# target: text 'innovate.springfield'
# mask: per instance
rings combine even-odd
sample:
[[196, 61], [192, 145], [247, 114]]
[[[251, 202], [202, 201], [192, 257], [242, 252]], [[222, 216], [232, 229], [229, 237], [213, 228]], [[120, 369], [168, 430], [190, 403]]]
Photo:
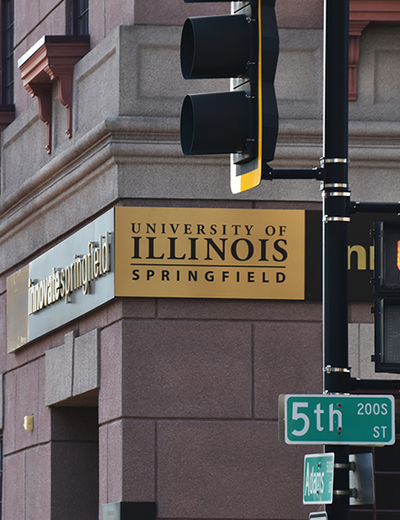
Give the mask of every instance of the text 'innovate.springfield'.
[[68, 297], [75, 290], [81, 288], [84, 295], [88, 295], [90, 282], [110, 271], [109, 233], [107, 231], [104, 237], [100, 234], [98, 244], [91, 242], [88, 243], [88, 250], [87, 254], [81, 255], [74, 254], [75, 258], [73, 262], [65, 267], [60, 269], [54, 267], [51, 274], [46, 278], [38, 282], [30, 281], [28, 300], [28, 314], [32, 314], [64, 298], [66, 303], [68, 303]]

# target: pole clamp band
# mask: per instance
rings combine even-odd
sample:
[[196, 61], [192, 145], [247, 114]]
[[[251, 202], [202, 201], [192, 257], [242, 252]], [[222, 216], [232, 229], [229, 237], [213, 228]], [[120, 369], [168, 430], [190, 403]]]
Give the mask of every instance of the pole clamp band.
[[350, 191], [343, 191], [341, 192], [324, 192], [324, 196], [327, 197], [337, 196], [350, 197]]
[[347, 396], [351, 395], [350, 393], [346, 392], [333, 392], [326, 390], [324, 390], [323, 393], [324, 395], [337, 396]]
[[324, 222], [348, 222], [348, 224], [351, 220], [350, 217], [332, 217], [325, 215], [324, 214], [323, 221]]
[[339, 373], [337, 372], [344, 373], [350, 373], [351, 371], [351, 369], [350, 368], [338, 367], [333, 367], [330, 365], [328, 365], [324, 367], [324, 372], [329, 373], [327, 374], [334, 373]]
[[353, 488], [352, 489], [346, 490], [333, 490], [333, 494], [337, 496], [347, 496], [355, 498], [357, 497], [357, 489]]
[[324, 157], [320, 158], [320, 164], [322, 168], [325, 164], [349, 164], [350, 162], [348, 158], [327, 158]]
[[348, 189], [348, 184], [346, 183], [326, 183], [324, 186], [324, 188], [328, 189], [341, 188]]
[[355, 462], [351, 462], [347, 463], [334, 463], [334, 469], [342, 469], [352, 471], [354, 472], [355, 470]]

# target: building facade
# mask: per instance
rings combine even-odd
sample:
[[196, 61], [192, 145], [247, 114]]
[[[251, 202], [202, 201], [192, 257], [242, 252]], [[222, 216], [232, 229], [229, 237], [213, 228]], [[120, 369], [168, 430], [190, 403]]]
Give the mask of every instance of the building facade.
[[[229, 88], [224, 80], [183, 81], [179, 57], [181, 27], [187, 16], [229, 13], [229, 3], [184, 4], [183, 0], [2, 0], [2, 66], [0, 224], [0, 345], [2, 457], [2, 520], [42, 520], [126, 518], [195, 519], [304, 520], [315, 507], [302, 505], [303, 456], [323, 448], [284, 445], [278, 441], [278, 395], [322, 392], [322, 329], [320, 240], [321, 194], [316, 180], [266, 181], [249, 192], [232, 196], [229, 186], [229, 159], [225, 156], [183, 157], [179, 140], [179, 114], [185, 93]], [[400, 86], [400, 2], [351, 1], [350, 36], [350, 185], [354, 201], [394, 202], [400, 185], [398, 173]], [[280, 54], [275, 85], [280, 113], [280, 130], [273, 168], [317, 168], [322, 152], [323, 80], [323, 0], [275, 0], [280, 37]], [[392, 379], [398, 376], [374, 373], [373, 340], [372, 292], [363, 295], [362, 282], [355, 282], [349, 306], [350, 363], [353, 378]], [[351, 513], [356, 520], [395, 518], [400, 508], [397, 497], [385, 491], [400, 480], [400, 468], [395, 447], [376, 449], [376, 504]], [[369, 278], [372, 272], [370, 245], [360, 245], [357, 229], [349, 256], [349, 269]], [[257, 256], [266, 262], [300, 261], [285, 271], [249, 268], [246, 263]], [[289, 269], [294, 269], [296, 280], [286, 293], [283, 289]]]

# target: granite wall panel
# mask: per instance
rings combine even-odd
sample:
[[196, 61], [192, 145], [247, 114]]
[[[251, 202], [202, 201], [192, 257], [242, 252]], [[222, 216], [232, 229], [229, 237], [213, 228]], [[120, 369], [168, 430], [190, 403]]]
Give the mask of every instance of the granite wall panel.
[[191, 320], [162, 320], [150, 322], [146, 321], [124, 321], [123, 328], [122, 390], [123, 398], [123, 415], [135, 417], [179, 417], [196, 418], [203, 417], [214, 418], [218, 417], [249, 418], [251, 414], [252, 373], [251, 328], [250, 324], [196, 321]]
[[230, 10], [229, 4], [218, 5], [213, 3], [204, 5], [187, 4], [180, 0], [169, 0], [167, 4], [164, 0], [141, 0], [135, 2], [135, 23], [142, 25], [182, 25], [187, 17], [192, 16], [203, 16], [225, 14], [229, 14]]
[[72, 393], [73, 377], [74, 331], [65, 335], [65, 340], [64, 344], [58, 347], [51, 349], [46, 352], [46, 404], [47, 406], [61, 402], [71, 397]]
[[258, 321], [320, 321], [322, 318], [322, 311], [321, 302], [305, 302], [269, 300], [256, 300], [212, 299], [208, 300], [196, 299], [160, 299], [158, 302], [158, 317], [166, 319], [191, 319], [194, 315], [198, 319], [209, 320]]
[[[40, 364], [37, 360], [19, 368], [16, 373], [16, 391], [15, 414], [15, 449], [20, 450], [37, 444], [39, 431], [39, 395], [44, 389], [39, 387], [39, 374]], [[32, 431], [24, 430], [24, 416], [34, 415], [34, 426]]]
[[277, 421], [163, 421], [158, 425], [158, 476], [159, 516], [163, 518], [185, 518], [189, 519], [202, 518], [305, 519], [311, 509], [302, 506], [300, 484], [302, 480], [303, 462], [303, 454], [315, 450], [288, 447], [278, 442]]
[[[24, 505], [25, 513], [25, 518], [39, 519], [51, 519], [51, 452], [49, 444], [39, 446], [35, 447], [26, 451], [24, 455], [25, 465], [24, 479], [25, 497]], [[15, 518], [24, 518], [16, 515]]]
[[0, 294], [0, 367], [5, 367], [6, 363], [7, 349], [7, 295], [5, 291], [3, 294]]
[[24, 0], [17, 0], [14, 2], [15, 22], [15, 45], [17, 45], [25, 38], [27, 34], [31, 33], [34, 28], [39, 24], [41, 20], [40, 13], [40, 0], [33, 0], [30, 2], [29, 9], [26, 8], [24, 4]]
[[104, 329], [101, 333], [101, 354], [100, 358], [101, 368], [101, 383], [99, 395], [99, 423], [102, 424], [122, 416], [122, 363], [123, 355], [121, 347], [122, 343], [122, 323], [119, 321]]
[[100, 474], [104, 476], [100, 489], [100, 503], [111, 503], [119, 501], [131, 501], [146, 502], [155, 500], [156, 490], [156, 423], [152, 420], [147, 421], [131, 419], [122, 419], [100, 427], [100, 454], [107, 454], [106, 458], [100, 457]]
[[100, 347], [99, 340], [99, 329], [94, 329], [84, 335], [75, 338], [74, 349], [74, 364], [73, 375], [72, 396], [78, 396], [87, 392], [99, 388], [100, 382], [100, 374], [99, 351]]
[[16, 445], [15, 441], [16, 437], [16, 395], [17, 375], [15, 371], [4, 374], [4, 422], [5, 426], [3, 434], [3, 455], [14, 453]]
[[322, 382], [323, 367], [322, 358], [322, 332], [321, 323], [304, 323], [300, 322], [282, 323], [256, 323], [255, 328], [255, 413], [256, 418], [273, 419], [278, 419], [278, 398], [280, 394], [289, 394], [314, 393], [319, 394], [323, 391]]
[[25, 462], [25, 452], [18, 452], [18, 453], [4, 457], [3, 462], [3, 515], [5, 519], [24, 519], [25, 515], [25, 509], [26, 493], [25, 486], [20, 484], [24, 482]]

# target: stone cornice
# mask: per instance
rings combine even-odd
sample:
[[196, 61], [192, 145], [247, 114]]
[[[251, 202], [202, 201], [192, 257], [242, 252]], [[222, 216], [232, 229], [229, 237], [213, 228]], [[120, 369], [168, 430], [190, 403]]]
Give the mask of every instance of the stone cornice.
[[[117, 116], [108, 118], [88, 132], [69, 149], [57, 156], [33, 175], [27, 178], [17, 191], [8, 195], [6, 189], [0, 196], [0, 236], [7, 231], [7, 223], [1, 220], [6, 215], [19, 213], [23, 221], [31, 212], [29, 205], [39, 192], [46, 194], [49, 200], [54, 201], [55, 191], [61, 191], [57, 184], [65, 181], [70, 187], [84, 179], [101, 165], [110, 160], [115, 164], [142, 162], [157, 163], [185, 161], [186, 164], [223, 164], [228, 162], [226, 156], [183, 157], [179, 143], [179, 118], [170, 118]], [[350, 148], [361, 143], [367, 143], [371, 156], [379, 156], [382, 142], [386, 143], [387, 150], [392, 150], [397, 161], [400, 157], [400, 123], [381, 121], [349, 121], [349, 140]], [[322, 140], [322, 125], [320, 120], [301, 121], [293, 120], [281, 120], [278, 144], [277, 159], [283, 156], [279, 149], [293, 146], [293, 150], [307, 142], [312, 149], [319, 147]], [[318, 162], [318, 152], [313, 159]], [[310, 160], [314, 155], [314, 151], [312, 156], [307, 154]], [[375, 154], [374, 148], [379, 149]]]
[[[163, 140], [167, 144], [160, 155], [164, 157], [171, 154], [175, 156], [181, 155], [177, 141], [179, 133], [179, 120], [175, 118], [122, 117], [110, 117], [92, 129], [74, 144], [71, 148], [57, 156], [33, 175], [27, 178], [18, 190], [8, 195], [6, 189], [0, 196], [0, 237], [13, 230], [13, 227], [31, 216], [32, 212], [55, 200], [60, 193], [65, 193], [75, 185], [87, 179], [97, 169], [103, 167], [110, 161], [114, 164], [125, 155], [137, 154], [139, 150], [131, 145], [137, 139], [145, 155], [146, 143], [154, 143], [148, 153], [150, 159], [154, 154], [154, 146], [156, 142], [161, 145]], [[172, 142], [174, 151], [170, 150]]]
[[[6, 189], [0, 196], [0, 247], [19, 236], [27, 236], [31, 226], [54, 215], [47, 238], [37, 238], [38, 242], [31, 243], [34, 252], [45, 243], [56, 241], [62, 230], [63, 234], [123, 198], [150, 199], [183, 199], [179, 181], [173, 181], [174, 176], [187, 172], [188, 183], [191, 187], [185, 198], [206, 199], [237, 199], [229, 193], [229, 160], [227, 156], [183, 157], [179, 142], [179, 118], [118, 116], [108, 118], [95, 127], [22, 183], [17, 190], [8, 194]], [[400, 158], [400, 122], [350, 122], [350, 140], [349, 153], [352, 168], [366, 167], [384, 170], [396, 168]], [[320, 120], [282, 120], [274, 167], [319, 167], [319, 158], [322, 153], [322, 126]], [[260, 190], [250, 192], [236, 200], [250, 199], [258, 200], [265, 195], [264, 191], [279, 188], [284, 185], [278, 181], [273, 185], [268, 183]], [[79, 218], [66, 222], [59, 208], [68, 206], [71, 200], [80, 207]], [[14, 259], [4, 257], [0, 271], [23, 260], [16, 248]], [[313, 188], [309, 200], [318, 200], [319, 192]], [[208, 181], [215, 183], [213, 190], [205, 190]], [[305, 181], [299, 181], [301, 188], [305, 188]], [[221, 172], [226, 172], [226, 178], [221, 178]], [[90, 197], [95, 192], [102, 197]]]

